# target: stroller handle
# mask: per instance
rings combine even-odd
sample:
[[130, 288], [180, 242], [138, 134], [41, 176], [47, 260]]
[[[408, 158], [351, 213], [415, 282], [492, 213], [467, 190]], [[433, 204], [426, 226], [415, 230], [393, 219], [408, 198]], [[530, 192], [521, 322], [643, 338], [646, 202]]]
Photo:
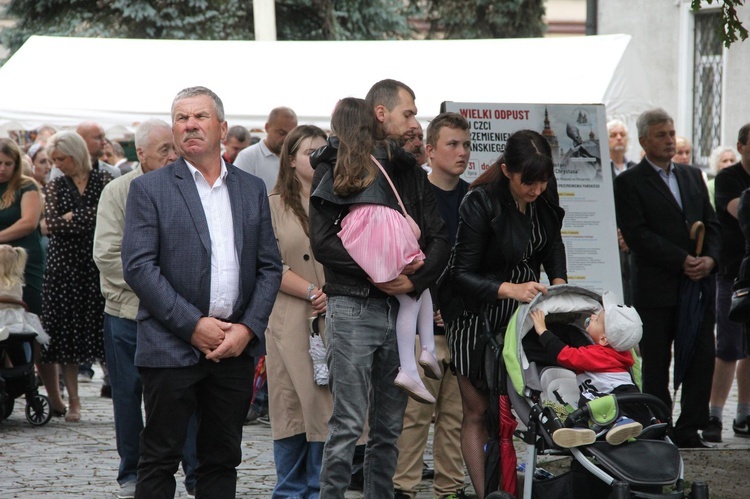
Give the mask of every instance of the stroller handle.
[[[611, 394], [616, 400], [619, 407], [622, 403], [630, 404], [639, 403], [647, 406], [658, 420], [664, 422], [669, 422], [671, 418], [671, 412], [663, 401], [657, 397], [649, 394], [641, 393], [622, 393], [620, 394]], [[568, 416], [564, 423], [566, 427], [572, 427], [576, 421], [584, 418], [588, 419], [590, 415], [588, 404], [576, 410]]]

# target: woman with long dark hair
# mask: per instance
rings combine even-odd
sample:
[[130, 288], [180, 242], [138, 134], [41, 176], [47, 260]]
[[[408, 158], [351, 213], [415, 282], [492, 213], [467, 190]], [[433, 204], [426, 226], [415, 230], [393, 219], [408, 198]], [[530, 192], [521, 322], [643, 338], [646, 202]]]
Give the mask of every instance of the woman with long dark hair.
[[484, 446], [487, 440], [485, 416], [489, 401], [489, 393], [481, 367], [484, 348], [483, 333], [485, 320], [494, 333], [503, 333], [512, 315], [520, 303], [528, 303], [539, 293], [546, 293], [546, 286], [539, 282], [542, 264], [551, 284], [561, 284], [567, 281], [565, 253], [560, 231], [564, 213], [547, 187], [554, 178], [553, 161], [549, 144], [541, 134], [529, 130], [514, 132], [506, 143], [504, 154], [481, 176], [473, 183], [460, 208], [458, 229], [450, 270], [450, 283], [462, 306], [458, 307], [441, 303], [443, 317], [446, 322], [446, 337], [457, 374], [464, 412], [462, 427], [462, 452], [473, 486], [480, 499], [485, 495]]
[[277, 483], [272, 494], [272, 498], [301, 497], [317, 497], [319, 490], [319, 479], [328, 420], [332, 410], [331, 394], [327, 386], [317, 385], [314, 379], [314, 370], [309, 348], [309, 320], [314, 317], [320, 332], [324, 330], [324, 316], [326, 309], [326, 295], [321, 289], [324, 283], [324, 269], [312, 256], [309, 238], [309, 200], [313, 174], [309, 157], [312, 152], [326, 144], [326, 134], [313, 124], [295, 127], [286, 137], [281, 150], [278, 179], [269, 197], [272, 222], [282, 259], [283, 271], [281, 284], [266, 332], [266, 364], [269, 395], [269, 413], [272, 425]]

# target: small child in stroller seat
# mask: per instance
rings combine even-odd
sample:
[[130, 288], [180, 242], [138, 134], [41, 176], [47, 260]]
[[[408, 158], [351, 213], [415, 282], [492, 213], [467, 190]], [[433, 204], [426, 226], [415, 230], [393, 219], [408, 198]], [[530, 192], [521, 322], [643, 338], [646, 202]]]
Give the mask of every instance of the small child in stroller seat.
[[[618, 298], [612, 292], [604, 292], [602, 299], [604, 307], [601, 312], [593, 314], [584, 321], [586, 331], [593, 341], [593, 344], [576, 348], [567, 345], [547, 329], [543, 311], [537, 309], [530, 313], [541, 344], [550, 353], [556, 355], [557, 361], [561, 366], [575, 371], [581, 395], [579, 406], [597, 398], [614, 392], [638, 392], [629, 371], [634, 364], [634, 359], [630, 350], [638, 344], [642, 335], [642, 323], [638, 314], [634, 308], [620, 304]], [[559, 428], [552, 435], [553, 441], [561, 447], [569, 448], [594, 443], [597, 434], [589, 427]], [[606, 441], [612, 445], [618, 445], [640, 434], [643, 428], [642, 424], [626, 416], [621, 416], [606, 432]]]

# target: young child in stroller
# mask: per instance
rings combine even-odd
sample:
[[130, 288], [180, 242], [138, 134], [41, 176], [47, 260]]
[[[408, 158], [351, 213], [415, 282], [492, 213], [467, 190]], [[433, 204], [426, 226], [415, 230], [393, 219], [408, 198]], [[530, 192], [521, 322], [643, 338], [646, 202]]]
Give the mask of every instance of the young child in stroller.
[[[6, 339], [10, 334], [17, 333], [33, 332], [37, 334], [37, 342], [45, 346], [49, 341], [49, 337], [44, 331], [37, 315], [26, 311], [25, 305], [22, 301], [22, 289], [24, 284], [23, 275], [27, 259], [27, 253], [23, 248], [15, 247], [5, 244], [0, 244], [0, 340]], [[6, 357], [5, 362], [11, 362]], [[12, 367], [10, 364], [3, 367]]]
[[[635, 364], [631, 351], [640, 341], [642, 334], [642, 322], [634, 308], [622, 305], [614, 293], [607, 291], [602, 295], [603, 311], [593, 314], [585, 320], [584, 326], [593, 343], [585, 346], [575, 347], [567, 345], [547, 328], [543, 311], [538, 309], [530, 312], [536, 332], [542, 345], [547, 352], [555, 356], [559, 365], [575, 371], [580, 392], [579, 406], [584, 405], [589, 401], [614, 392], [621, 393], [638, 393], [629, 370]], [[591, 444], [597, 439], [597, 432], [587, 427], [578, 424], [573, 428], [561, 428], [554, 431], [551, 438], [560, 447], [568, 448]], [[640, 434], [643, 428], [641, 423], [626, 415], [622, 415], [608, 428], [601, 428], [599, 435], [604, 430], [606, 441], [612, 445], [618, 445]]]

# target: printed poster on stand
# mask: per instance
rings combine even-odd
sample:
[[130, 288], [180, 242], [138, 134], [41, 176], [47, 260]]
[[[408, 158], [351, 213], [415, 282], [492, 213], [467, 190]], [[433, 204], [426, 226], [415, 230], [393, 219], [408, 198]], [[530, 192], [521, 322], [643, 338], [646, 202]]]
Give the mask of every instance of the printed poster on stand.
[[612, 171], [610, 165], [605, 105], [471, 103], [443, 102], [442, 110], [460, 113], [469, 121], [471, 137], [471, 157], [464, 178], [471, 183], [502, 155], [508, 137], [517, 130], [530, 129], [540, 133], [549, 141], [552, 151], [560, 202], [565, 211], [562, 234], [566, 249], [569, 284], [579, 285], [600, 293], [606, 290], [615, 290], [623, 297], [614, 204]]

